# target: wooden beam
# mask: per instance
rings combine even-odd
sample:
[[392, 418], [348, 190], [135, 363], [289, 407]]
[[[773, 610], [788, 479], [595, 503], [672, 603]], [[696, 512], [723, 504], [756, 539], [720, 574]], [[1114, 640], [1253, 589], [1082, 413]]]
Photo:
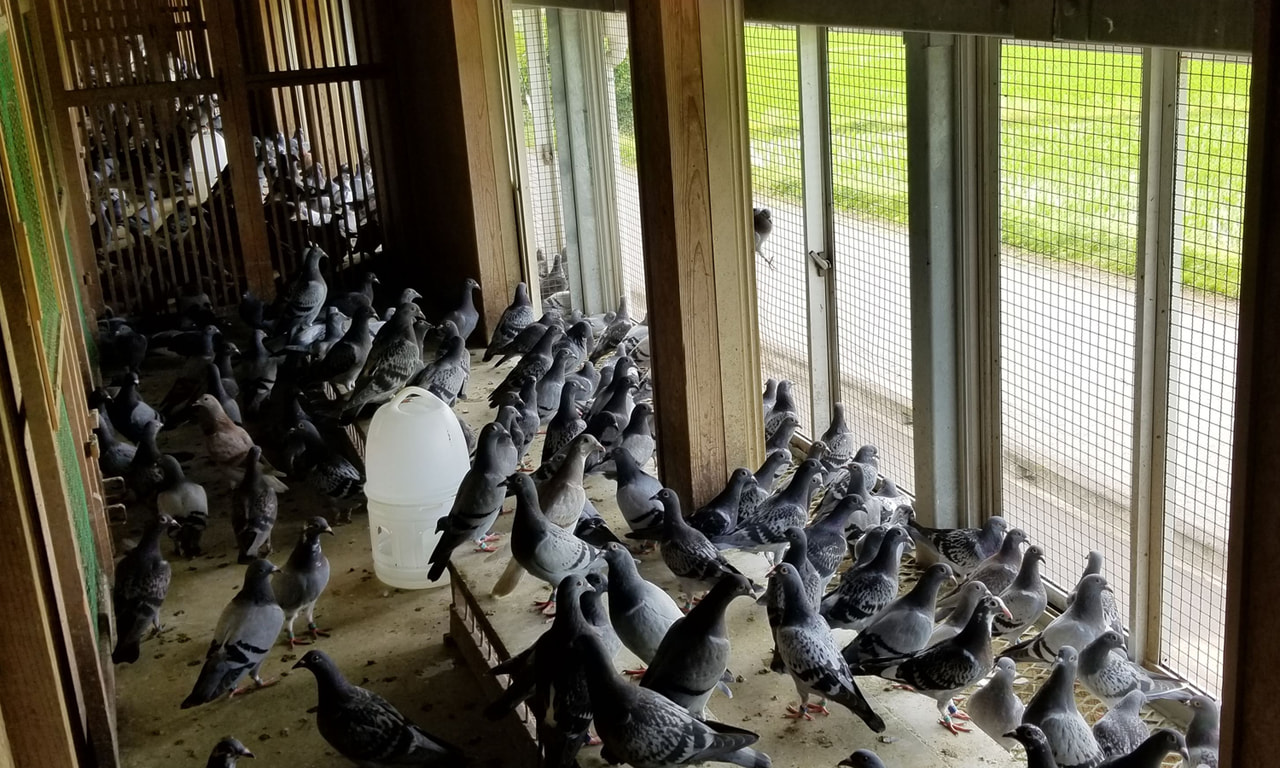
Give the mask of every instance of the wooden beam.
[[664, 483], [697, 505], [721, 489], [730, 468], [756, 460], [762, 415], [755, 401], [759, 378], [752, 276], [750, 272], [750, 205], [745, 178], [745, 89], [742, 83], [741, 4], [735, 0], [703, 0], [685, 3], [636, 2], [630, 16], [630, 43], [636, 123], [638, 174], [651, 334], [653, 379], [657, 400], [660, 470]]
[[1224, 653], [1221, 743], [1224, 768], [1270, 764], [1280, 752], [1280, 731], [1260, 725], [1274, 708], [1275, 691], [1280, 689], [1280, 667], [1270, 659], [1280, 632], [1280, 576], [1275, 568], [1280, 559], [1280, 537], [1275, 536], [1275, 521], [1280, 513], [1280, 333], [1280, 259], [1280, 147], [1274, 139], [1280, 132], [1280, 11], [1275, 0], [1257, 0], [1256, 7], [1240, 306], [1232, 489], [1227, 581], [1227, 622]]

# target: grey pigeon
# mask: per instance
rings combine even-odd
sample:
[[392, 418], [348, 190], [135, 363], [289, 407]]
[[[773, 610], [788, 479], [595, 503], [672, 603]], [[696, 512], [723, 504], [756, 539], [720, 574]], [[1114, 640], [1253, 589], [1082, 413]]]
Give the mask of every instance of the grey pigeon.
[[469, 378], [469, 356], [461, 336], [451, 335], [441, 344], [434, 360], [424, 366], [408, 380], [406, 386], [416, 386], [426, 389], [439, 398], [447, 405], [454, 406], [465, 389]]
[[487, 362], [493, 358], [498, 350], [515, 339], [517, 335], [535, 320], [526, 282], [520, 282], [516, 287], [512, 302], [503, 312], [494, 328], [482, 362]]
[[585, 362], [589, 362], [589, 356], [594, 349], [594, 338], [592, 334], [590, 323], [585, 320], [579, 320], [571, 324], [557, 344], [555, 351], [567, 351], [566, 366], [567, 371], [575, 371]]
[[274, 326], [274, 332], [277, 337], [289, 338], [299, 330], [314, 323], [327, 296], [328, 290], [327, 284], [320, 270], [321, 261], [327, 257], [323, 250], [313, 245], [305, 251], [303, 264], [300, 270], [291, 280], [284, 293], [284, 301], [278, 312]]
[[341, 415], [344, 422], [352, 422], [365, 406], [380, 404], [392, 398], [421, 367], [421, 348], [415, 332], [416, 325], [423, 320], [422, 312], [414, 303], [400, 305], [393, 317], [382, 328], [374, 339], [370, 351], [345, 403]]
[[[823, 584], [821, 576], [808, 558], [808, 539], [804, 530], [794, 526], [787, 531], [788, 546], [783, 556], [783, 562], [790, 564], [799, 575], [805, 598], [816, 611], [822, 595], [821, 591]], [[784, 611], [782, 585], [781, 580], [771, 579], [758, 602], [764, 604], [771, 634], [775, 642], [770, 668], [776, 672], [783, 673], [785, 668], [776, 644], [776, 632], [781, 623]]]
[[887, 603], [842, 651], [844, 657], [852, 666], [869, 659], [910, 654], [925, 648], [933, 631], [937, 593], [943, 582], [952, 578], [950, 567], [942, 563], [936, 563], [929, 567], [908, 594]]
[[1034, 725], [1024, 723], [1005, 735], [1008, 738], [1014, 739], [1024, 747], [1027, 755], [1028, 768], [1056, 768], [1056, 763], [1047, 738], [1042, 730]]
[[1106, 760], [1102, 765], [1112, 768], [1160, 768], [1166, 755], [1170, 753], [1177, 753], [1185, 763], [1189, 758], [1189, 752], [1183, 737], [1180, 733], [1168, 728], [1162, 728], [1153, 733], [1131, 752], [1125, 755]]
[[[1107, 626], [1121, 636], [1125, 637], [1125, 629], [1118, 602], [1109, 582], [1103, 589], [1100, 599], [1104, 616]], [[1081, 582], [1089, 575], [1096, 574], [1103, 575], [1104, 559], [1101, 551], [1093, 550], [1088, 553], [1086, 567], [1080, 578]], [[1077, 586], [1066, 598], [1069, 606], [1074, 600], [1079, 588], [1079, 581]]]
[[258, 559], [248, 565], [243, 587], [221, 613], [203, 666], [191, 693], [182, 703], [183, 709], [210, 702], [228, 692], [235, 693], [234, 687], [245, 674], [249, 674], [259, 688], [271, 684], [262, 680], [259, 671], [283, 625], [284, 613], [275, 599], [270, 580], [271, 574], [280, 570], [266, 560]]
[[116, 395], [107, 402], [106, 410], [112, 424], [118, 432], [135, 443], [139, 441], [144, 433], [149, 422], [156, 420], [163, 421], [157, 410], [145, 402], [138, 391], [139, 379], [138, 375], [132, 371], [124, 375]]
[[579, 381], [566, 380], [562, 386], [559, 408], [548, 424], [542, 449], [541, 462], [546, 462], [568, 446], [571, 441], [585, 430], [586, 422], [581, 418], [575, 398], [583, 386]]
[[373, 344], [373, 338], [370, 328], [370, 323], [374, 317], [374, 310], [370, 307], [358, 307], [353, 315], [351, 324], [341, 338], [330, 348], [328, 353], [322, 361], [314, 366], [308, 375], [314, 380], [327, 381], [341, 392], [349, 392], [354, 386], [356, 380], [364, 366]]
[[723, 490], [706, 504], [695, 511], [689, 518], [689, 524], [709, 537], [727, 534], [736, 528], [742, 495], [750, 483], [755, 483], [751, 470], [741, 467], [734, 470]]
[[[639, 402], [633, 408], [626, 427], [621, 434], [619, 446], [628, 452], [637, 465], [644, 466], [652, 459], [656, 448], [656, 441], [652, 431], [653, 411], [652, 404], [645, 402]], [[604, 471], [613, 471], [607, 465]]]
[[754, 252], [764, 257], [763, 247], [772, 232], [773, 226], [770, 208], [753, 208], [753, 236]]
[[1140, 692], [1146, 700], [1170, 698], [1187, 698], [1186, 685], [1176, 679], [1152, 674], [1127, 657], [1123, 638], [1113, 630], [1109, 629], [1097, 637], [1080, 653], [1078, 675], [1083, 686], [1109, 707], [1114, 707], [1131, 692]]
[[[778, 651], [787, 672], [792, 678], [799, 696], [799, 706], [789, 708], [792, 717], [812, 719], [811, 711], [825, 712], [825, 700], [830, 699], [846, 707], [878, 734], [886, 729], [885, 723], [872, 709], [858, 688], [848, 665], [841, 656], [830, 630], [806, 598], [799, 575], [794, 567], [784, 562], [774, 569], [772, 579], [781, 580], [783, 614], [775, 635]], [[809, 697], [816, 694], [820, 700], [817, 705], [810, 705]]]
[[1014, 682], [1017, 674], [1015, 662], [1006, 658], [996, 660], [994, 673], [988, 682], [969, 696], [966, 703], [966, 711], [972, 722], [994, 740], [1009, 748], [1013, 745], [1012, 740], [1006, 739], [1004, 735], [1016, 729], [1022, 722], [1024, 706], [1014, 690]]
[[1048, 678], [1027, 704], [1022, 722], [1038, 726], [1045, 734], [1059, 768], [1092, 768], [1102, 761], [1103, 753], [1090, 727], [1078, 710], [1074, 695], [1074, 687], [1078, 658], [1077, 652], [1069, 645], [1062, 645], [1057, 652], [1057, 658]]
[[364, 479], [358, 468], [327, 441], [323, 439], [315, 425], [308, 421], [300, 421], [286, 437], [286, 454], [289, 460], [286, 466], [290, 475], [300, 477], [317, 492], [333, 515], [336, 524], [350, 523], [353, 509], [365, 502]]
[[[772, 433], [765, 443], [765, 451], [787, 450], [799, 427], [799, 417], [793, 413], [784, 413], [774, 424], [774, 428]], [[824, 449], [825, 444], [821, 444]]]
[[367, 307], [371, 308], [374, 296], [374, 286], [381, 284], [375, 273], [370, 271], [365, 273], [361, 281], [359, 290], [344, 293], [330, 299], [329, 306], [348, 316], [353, 317], [355, 312], [361, 307]]
[[[1021, 546], [1029, 540], [1027, 536], [1021, 529], [1015, 528], [1008, 531], [998, 551], [978, 564], [969, 574], [965, 581], [980, 581], [986, 585], [991, 593], [999, 595], [1013, 582], [1020, 569], [1023, 557]], [[958, 597], [959, 587], [955, 591], [938, 600], [939, 616], [945, 616], [945, 612], [953, 605]]]
[[327, 635], [327, 631], [319, 630], [314, 620], [315, 604], [327, 585], [330, 577], [330, 566], [328, 558], [323, 554], [319, 539], [322, 533], [335, 534], [324, 517], [313, 517], [302, 530], [299, 540], [282, 569], [274, 577], [273, 588], [277, 601], [285, 613], [287, 640], [291, 648], [297, 644], [307, 642], [297, 640], [294, 633], [294, 623], [299, 614], [305, 611], [308, 633], [314, 639]]
[[[850, 568], [861, 568], [867, 566], [878, 554], [888, 532], [898, 526], [877, 525], [857, 535], [850, 545], [853, 562]], [[850, 529], [850, 536], [853, 536], [853, 529]], [[908, 542], [907, 547], [911, 546]]]
[[1186, 764], [1188, 768], [1218, 768], [1220, 714], [1218, 704], [1207, 696], [1197, 695], [1188, 702], [1193, 711], [1192, 719], [1186, 731], [1186, 743], [1189, 755]]
[[474, 292], [480, 289], [480, 285], [476, 280], [468, 278], [465, 282], [458, 305], [444, 316], [443, 320], [453, 322], [464, 341], [470, 337], [478, 325], [479, 315], [474, 302]]
[[[1085, 577], [1079, 584], [1076, 599], [1040, 633], [1006, 649], [1002, 654], [1020, 662], [1032, 661], [1051, 662], [1057, 658], [1059, 650], [1065, 646], [1085, 648], [1108, 629], [1101, 604], [1101, 595], [1106, 583], [1101, 575], [1092, 574]], [[1073, 660], [1072, 678], [1075, 673]]]
[[203, 486], [187, 479], [179, 462], [171, 455], [162, 455], [158, 462], [163, 476], [156, 497], [157, 508], [160, 513], [173, 519], [178, 527], [170, 533], [177, 545], [178, 555], [192, 557], [201, 554], [200, 541], [208, 519], [208, 503], [207, 494]]
[[676, 577], [685, 598], [684, 610], [689, 610], [697, 596], [717, 583], [726, 575], [735, 575], [740, 573], [703, 534], [692, 527], [683, 518], [679, 501], [674, 491], [664, 487], [655, 495], [655, 499], [663, 509], [663, 533], [660, 540], [660, 550], [663, 561]]
[[[518, 407], [513, 404], [501, 406], [493, 423], [501, 427], [507, 432], [509, 445], [504, 444], [501, 448], [499, 455], [500, 460], [499, 465], [506, 469], [506, 475], [513, 473], [520, 465], [523, 455], [522, 451], [525, 445], [524, 431], [521, 427], [521, 415]], [[458, 421], [463, 424], [463, 419]]]
[[232, 493], [232, 505], [231, 522], [237, 543], [239, 563], [250, 563], [259, 557], [264, 557], [272, 553], [271, 534], [277, 518], [278, 502], [276, 491], [265, 479], [259, 463], [261, 449], [256, 445], [251, 447], [243, 462], [244, 476], [241, 482]]
[[766, 444], [773, 440], [777, 432], [784, 427], [790, 417], [797, 425], [799, 421], [799, 412], [792, 398], [792, 381], [783, 379], [778, 385], [773, 407], [765, 417], [764, 426], [764, 435]]
[[163, 480], [163, 472], [159, 463], [162, 456], [157, 441], [157, 436], [161, 428], [161, 423], [153, 419], [139, 442], [124, 476], [126, 480], [129, 493], [140, 502], [152, 499]]
[[1015, 642], [1024, 631], [1038, 621], [1047, 606], [1047, 592], [1040, 574], [1040, 566], [1044, 559], [1044, 551], [1038, 546], [1032, 545], [1024, 554], [1019, 572], [1012, 583], [999, 595], [1009, 611], [1009, 616], [997, 616], [993, 630], [998, 636]]
[[607, 606], [603, 600], [608, 589], [608, 578], [603, 572], [587, 572], [586, 582], [592, 589], [583, 593], [580, 599], [580, 605], [583, 616], [601, 639], [604, 647], [611, 658], [615, 657], [621, 646], [621, 642], [609, 619]]
[[[514, 486], [517, 503], [510, 538], [511, 556], [530, 574], [554, 587], [566, 576], [573, 574], [583, 575], [590, 570], [599, 570], [605, 566], [600, 551], [575, 536], [571, 532], [549, 522], [541, 510], [533, 480], [527, 474], [517, 473], [507, 479], [508, 485]], [[543, 607], [554, 605], [554, 595]]]
[[851, 492], [858, 492], [865, 496], [869, 496], [873, 493], [879, 477], [879, 448], [871, 443], [860, 446], [850, 463], [850, 469], [854, 470], [852, 465], [857, 465], [859, 471], [851, 475], [851, 481], [861, 480], [861, 487], [851, 484], [848, 489]]
[[713, 541], [719, 547], [769, 552], [775, 562], [779, 559], [786, 540], [786, 530], [791, 527], [803, 527], [808, 521], [808, 511], [813, 494], [819, 482], [821, 464], [814, 460], [807, 460], [799, 466], [786, 487], [759, 504], [748, 518], [740, 517], [735, 531], [725, 536], [716, 537]]
[[250, 751], [238, 740], [232, 737], [227, 737], [220, 740], [214, 747], [210, 754], [205, 768], [236, 768], [239, 758], [255, 758], [254, 754]]
[[569, 357], [569, 351], [562, 349], [554, 354], [551, 365], [538, 380], [536, 386], [536, 396], [540, 422], [544, 424], [548, 423], [559, 409], [562, 391], [565, 383], [566, 367]]
[[[1139, 714], [1146, 699], [1141, 691], [1134, 690], [1127, 694], [1117, 702], [1110, 705], [1108, 712], [1093, 725], [1092, 731], [1104, 755], [1104, 759], [1112, 759], [1126, 755], [1135, 750], [1150, 734], [1150, 730]], [[968, 709], [972, 716], [972, 703]]]
[[966, 576], [987, 558], [996, 553], [1001, 546], [1007, 529], [1007, 524], [1004, 519], [998, 516], [991, 517], [979, 528], [938, 529], [921, 526], [913, 518], [909, 522], [910, 533], [917, 546], [916, 559], [922, 565], [926, 566], [935, 562], [944, 562], [950, 565], [958, 575]]
[[842, 511], [838, 508], [820, 517], [816, 517], [805, 530], [807, 541], [807, 557], [814, 567], [819, 576], [821, 593], [825, 593], [837, 569], [848, 553], [848, 545], [845, 535], [845, 526], [852, 508], [847, 508]]
[[591, 635], [582, 635], [573, 645], [583, 658], [596, 729], [603, 745], [601, 755], [609, 763], [626, 763], [637, 768], [663, 768], [709, 761], [726, 762], [750, 768], [769, 768], [772, 764], [767, 756], [748, 747], [758, 740], [758, 735], [735, 727], [696, 719], [685, 708], [650, 689], [627, 684], [618, 677], [598, 639]]
[[159, 612], [167, 593], [172, 573], [171, 567], [160, 552], [159, 539], [162, 532], [176, 524], [171, 516], [162, 514], [148, 524], [137, 546], [128, 552], [116, 567], [112, 597], [116, 620], [117, 640], [112, 656], [113, 663], [133, 663], [139, 659], [142, 635], [150, 626], [157, 632], [161, 629]]
[[520, 356], [529, 352], [545, 334], [548, 329], [553, 326], [562, 326], [561, 312], [554, 309], [548, 309], [538, 320], [530, 324], [523, 329], [507, 344], [495, 351], [495, 355], [501, 355], [500, 359], [494, 364], [495, 368], [500, 366], [512, 357]]
[[688, 710], [694, 717], [705, 719], [705, 706], [713, 690], [720, 685], [729, 661], [730, 644], [725, 621], [725, 613], [732, 599], [752, 594], [752, 585], [746, 577], [737, 573], [724, 573], [701, 601], [668, 629], [640, 683], [642, 687], [654, 690]]
[[766, 380], [762, 397], [763, 414], [766, 419], [773, 407], [776, 401], [778, 383], [777, 379], [771, 377]]
[[661, 588], [643, 579], [638, 573], [634, 559], [622, 544], [610, 544], [605, 549], [605, 558], [608, 564], [609, 599], [608, 604], [610, 618], [616, 632], [624, 645], [646, 665], [651, 661], [670, 626], [684, 615], [674, 600]]
[[448, 515], [438, 522], [436, 530], [442, 534], [429, 558], [428, 580], [437, 581], [444, 572], [454, 550], [468, 540], [476, 542], [478, 551], [488, 550], [486, 536], [500, 513], [506, 495], [504, 467], [500, 454], [503, 444], [510, 446], [510, 436], [502, 426], [495, 422], [487, 424], [481, 431], [475, 458], [472, 465], [461, 481]]
[[504, 395], [519, 389], [526, 378], [532, 378], [535, 383], [550, 369], [554, 359], [553, 347], [563, 333], [559, 326], [552, 326], [547, 328], [543, 335], [532, 348], [522, 356], [520, 360], [490, 394], [489, 403], [491, 407], [497, 407]]
[[275, 384], [279, 367], [279, 359], [269, 353], [264, 344], [265, 331], [258, 329], [253, 332], [249, 353], [242, 356], [239, 364], [240, 388], [244, 405], [243, 413], [251, 419], [256, 418], [263, 405], [267, 400]]
[[662, 505], [654, 498], [663, 487], [660, 481], [642, 469], [625, 449], [618, 447], [609, 452], [616, 466], [616, 499], [618, 507], [631, 530], [642, 530], [659, 523], [662, 519]]
[[309, 669], [316, 678], [319, 702], [316, 711], [317, 730], [329, 745], [346, 758], [366, 768], [381, 768], [393, 766], [420, 766], [424, 768], [454, 768], [466, 765], [466, 760], [459, 749], [426, 732], [403, 716], [394, 706], [376, 694], [347, 681], [330, 658], [322, 651], [310, 650], [292, 667]]
[[992, 618], [1002, 607], [997, 598], [987, 597], [980, 602], [969, 622], [958, 635], [910, 655], [865, 661], [853, 668], [854, 674], [873, 674], [908, 685], [916, 691], [929, 696], [937, 702], [941, 725], [953, 733], [970, 730], [953, 722], [953, 697], [989, 674], [994, 663], [990, 630]]
[[494, 675], [510, 674], [510, 682], [506, 690], [483, 711], [486, 717], [494, 721], [511, 711], [522, 701], [527, 701], [536, 719], [538, 740], [542, 753], [541, 765], [550, 768], [573, 768], [579, 749], [588, 741], [592, 713], [582, 661], [572, 647], [578, 636], [594, 632], [582, 607], [594, 591], [581, 576], [571, 575], [562, 580], [556, 589], [557, 603], [561, 606], [551, 627], [544, 632], [525, 650], [493, 667], [491, 671]]
[[[957, 604], [949, 613], [945, 620], [937, 624], [929, 640], [928, 645], [933, 645], [957, 635], [968, 623], [981, 600], [991, 594], [982, 582], [969, 582], [961, 589]], [[998, 613], [996, 621], [1002, 617]]]
[[588, 498], [574, 528], [574, 534], [593, 546], [602, 549], [609, 543], [622, 543]]
[[865, 749], [859, 749], [850, 754], [848, 757], [840, 761], [837, 765], [842, 767], [847, 766], [850, 768], [887, 768], [882, 760], [872, 751]]
[[910, 542], [906, 532], [899, 528], [890, 528], [884, 535], [884, 540], [874, 558], [863, 567], [852, 567], [843, 574], [837, 588], [823, 597], [820, 609], [821, 614], [833, 628], [861, 630], [870, 624], [877, 613], [898, 596], [899, 565], [903, 551]]
[[820, 458], [825, 467], [830, 471], [843, 466], [851, 461], [858, 447], [853, 434], [845, 422], [843, 404], [837, 402], [833, 407], [833, 414], [829, 427], [822, 435], [820, 439], [825, 445], [825, 450]]
[[135, 446], [120, 440], [104, 407], [99, 407], [99, 422], [94, 432], [97, 436], [99, 449], [99, 466], [104, 478], [124, 476], [127, 472], [137, 450]]

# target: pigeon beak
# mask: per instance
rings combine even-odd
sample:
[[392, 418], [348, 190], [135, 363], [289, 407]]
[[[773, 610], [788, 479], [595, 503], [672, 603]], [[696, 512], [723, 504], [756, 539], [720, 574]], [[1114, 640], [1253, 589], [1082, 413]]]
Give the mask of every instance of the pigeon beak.
[[251, 751], [246, 749], [238, 755], [241, 758], [248, 758], [252, 759], [256, 757]]
[[271, 573], [278, 573], [283, 572], [281, 568], [277, 566], [273, 566]]
[[1184, 747], [1177, 750], [1177, 754], [1181, 757], [1184, 762], [1189, 765], [1191, 760], [1189, 754], [1189, 750]]
[[656, 501], [660, 495], [660, 491], [659, 493], [655, 494], [649, 498], [652, 501]]
[[299, 660], [293, 665], [292, 665], [291, 669], [296, 669], [304, 667], [304, 662], [303, 660]]
[[336, 536], [336, 535], [332, 528], [327, 526], [323, 529], [323, 533], [327, 533], [332, 536]]
[[999, 606], [1002, 613], [1007, 619], [1012, 619], [1012, 615], [1003, 600], [998, 597], [994, 598]]
[[1016, 739], [1016, 735], [1017, 735], [1015, 731], [1011, 731], [1003, 734], [1003, 738]]

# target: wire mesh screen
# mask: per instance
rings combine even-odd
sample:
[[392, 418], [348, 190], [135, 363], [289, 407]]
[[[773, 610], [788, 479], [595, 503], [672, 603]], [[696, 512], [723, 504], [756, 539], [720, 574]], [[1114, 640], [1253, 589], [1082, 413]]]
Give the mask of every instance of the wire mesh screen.
[[901, 34], [832, 28], [827, 34], [832, 180], [841, 397], [845, 405], [847, 422], [862, 441], [878, 445], [882, 471], [907, 491], [914, 488], [910, 314], [905, 53]]
[[648, 316], [635, 147], [635, 137], [626, 13], [604, 13], [606, 76], [612, 135], [616, 215], [620, 246], [620, 257], [623, 294], [627, 296], [633, 317]]
[[1000, 93], [1000, 270], [1002, 358], [1003, 514], [1055, 555], [1046, 564], [1046, 575], [1061, 586], [1075, 584], [1090, 549], [1100, 550], [1108, 561], [1104, 571], [1126, 611], [1128, 602], [1131, 463], [1135, 327], [1133, 270], [1135, 265], [1142, 75], [1141, 54], [1128, 50], [1056, 45], [1005, 44], [1002, 49]]
[[1190, 53], [1180, 56], [1174, 204], [1174, 265], [1170, 319], [1169, 394], [1164, 424], [1166, 437], [1161, 661], [1199, 687], [1217, 696], [1221, 682], [1226, 591], [1225, 584], [1237, 349], [1238, 307], [1250, 74], [1249, 58]]
[[542, 8], [515, 8], [513, 12], [515, 39], [520, 78], [520, 92], [523, 109], [523, 135], [526, 151], [528, 183], [525, 191], [532, 215], [532, 248], [536, 254], [541, 296], [544, 304], [568, 307], [569, 277], [563, 257], [565, 249], [565, 234], [561, 204], [559, 164], [545, 12]]
[[745, 28], [745, 44], [753, 206], [770, 209], [772, 229], [755, 256], [762, 378], [790, 379], [794, 384], [793, 393], [800, 417], [799, 432], [810, 435], [821, 434], [827, 425], [814, 425], [811, 409], [806, 253], [804, 232], [798, 44], [796, 27], [748, 23]]

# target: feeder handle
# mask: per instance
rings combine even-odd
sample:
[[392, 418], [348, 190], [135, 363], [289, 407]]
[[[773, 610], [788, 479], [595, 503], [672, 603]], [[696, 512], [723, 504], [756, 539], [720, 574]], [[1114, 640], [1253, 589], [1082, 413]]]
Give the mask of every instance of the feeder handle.
[[389, 405], [399, 411], [401, 403], [408, 398], [412, 396], [426, 396], [431, 394], [428, 390], [415, 386], [409, 386], [402, 389], [394, 396]]

